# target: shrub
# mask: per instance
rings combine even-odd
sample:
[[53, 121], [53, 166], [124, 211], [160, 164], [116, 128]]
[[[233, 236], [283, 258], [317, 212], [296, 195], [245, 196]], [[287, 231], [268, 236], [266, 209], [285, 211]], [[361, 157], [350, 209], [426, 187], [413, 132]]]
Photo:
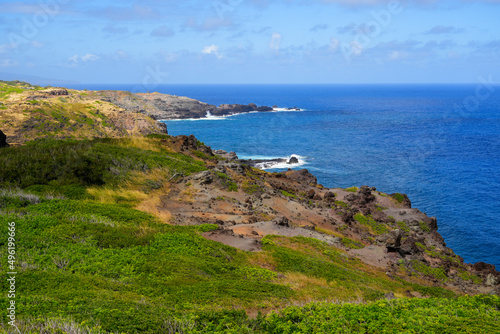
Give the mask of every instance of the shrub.
[[396, 194], [392, 194], [391, 197], [395, 199], [398, 203], [402, 203], [405, 199], [404, 195], [400, 193], [394, 193]]
[[364, 216], [363, 214], [359, 213], [354, 216], [355, 220], [359, 222], [359, 223], [369, 227], [377, 234], [381, 234], [385, 233], [389, 231], [388, 227], [384, 224], [378, 222], [373, 219], [370, 215], [368, 216]]

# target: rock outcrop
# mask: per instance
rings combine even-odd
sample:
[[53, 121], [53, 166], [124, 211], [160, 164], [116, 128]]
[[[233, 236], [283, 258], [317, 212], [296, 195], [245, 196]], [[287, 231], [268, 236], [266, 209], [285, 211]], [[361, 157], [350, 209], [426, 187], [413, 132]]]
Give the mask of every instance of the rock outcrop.
[[233, 161], [238, 160], [238, 157], [236, 153], [234, 152], [229, 152], [222, 150], [213, 150], [213, 154], [220, 156], [223, 158], [227, 160]]
[[[262, 249], [262, 239], [268, 235], [292, 237], [299, 236], [318, 239], [346, 252], [347, 256], [357, 258], [365, 263], [379, 268], [391, 278], [412, 281], [415, 277], [436, 286], [451, 288], [467, 293], [496, 293], [500, 286], [500, 275], [493, 266], [481, 263], [470, 265], [448, 248], [443, 238], [437, 231], [437, 220], [412, 207], [410, 201], [404, 194], [386, 195], [369, 186], [346, 189], [335, 188], [329, 189], [317, 183], [317, 178], [306, 170], [289, 170], [279, 173], [268, 173], [257, 170], [237, 160], [217, 160], [207, 157], [211, 164], [208, 170], [177, 180], [168, 194], [162, 197], [160, 209], [166, 210], [182, 224], [217, 224], [218, 230], [206, 233], [205, 237], [248, 251], [258, 251]], [[206, 151], [194, 137], [178, 136], [173, 139], [185, 153]], [[229, 157], [225, 151], [213, 151], [220, 157]]]

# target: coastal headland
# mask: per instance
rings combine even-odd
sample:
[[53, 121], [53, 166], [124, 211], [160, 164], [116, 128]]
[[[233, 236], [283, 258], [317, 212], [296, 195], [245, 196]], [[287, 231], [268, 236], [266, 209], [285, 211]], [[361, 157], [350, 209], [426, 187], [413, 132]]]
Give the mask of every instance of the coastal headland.
[[[435, 218], [413, 207], [409, 198], [401, 193], [388, 194], [366, 185], [356, 185], [350, 188], [326, 188], [306, 169], [270, 173], [257, 168], [263, 164], [284, 163], [293, 168], [298, 159], [252, 161], [239, 159], [236, 153], [212, 149], [193, 135], [169, 136], [166, 125], [156, 120], [192, 118], [252, 111], [270, 111], [274, 108], [251, 105], [223, 105], [216, 107], [188, 98], [155, 93], [139, 94], [116, 91], [79, 91], [62, 88], [35, 87], [23, 82], [0, 82], [0, 206], [2, 223], [15, 222], [17, 232], [23, 236], [18, 245], [19, 269], [28, 285], [17, 285], [19, 310], [26, 324], [47, 317], [62, 316], [84, 324], [96, 319], [105, 331], [154, 333], [170, 328], [187, 332], [223, 332], [223, 328], [251, 328], [257, 332], [278, 332], [286, 326], [315, 326], [316, 321], [288, 321], [288, 317], [301, 320], [309, 302], [328, 301], [327, 305], [355, 302], [362, 306], [354, 328], [367, 331], [379, 318], [391, 332], [461, 325], [494, 327], [500, 303], [500, 274], [494, 266], [482, 262], [468, 264], [448, 246], [438, 231], [439, 223]], [[426, 312], [414, 321], [390, 322], [386, 309], [408, 302], [412, 310], [421, 307], [417, 300], [422, 300]], [[453, 313], [445, 306], [455, 302], [466, 310]], [[312, 304], [311, 317], [322, 312], [322, 304]]]

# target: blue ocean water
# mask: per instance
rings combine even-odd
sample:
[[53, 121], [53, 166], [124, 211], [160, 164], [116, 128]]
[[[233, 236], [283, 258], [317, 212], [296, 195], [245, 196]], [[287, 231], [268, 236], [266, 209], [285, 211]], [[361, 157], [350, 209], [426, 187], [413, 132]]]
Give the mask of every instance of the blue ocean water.
[[[162, 85], [155, 88], [159, 92], [191, 97], [211, 104], [234, 103], [289, 107], [300, 107], [303, 111], [242, 114], [220, 119], [167, 121], [169, 134], [192, 134], [213, 148], [235, 151], [240, 157], [285, 157], [295, 154], [304, 158], [305, 167], [318, 177], [319, 182], [328, 187], [344, 187], [370, 185], [386, 193], [399, 192], [408, 194], [415, 207], [438, 219], [439, 231], [444, 237], [448, 246], [470, 263], [481, 261], [500, 266], [500, 195], [495, 192], [500, 189], [500, 86], [486, 87], [478, 85]], [[133, 90], [134, 85], [86, 85], [73, 88]]]

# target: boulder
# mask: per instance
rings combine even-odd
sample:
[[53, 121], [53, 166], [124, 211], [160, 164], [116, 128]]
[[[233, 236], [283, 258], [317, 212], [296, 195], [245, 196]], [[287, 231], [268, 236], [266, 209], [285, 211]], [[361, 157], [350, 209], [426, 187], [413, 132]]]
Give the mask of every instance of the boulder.
[[331, 202], [335, 201], [336, 195], [336, 194], [330, 191], [329, 191], [324, 194], [323, 199], [326, 201]]
[[305, 184], [312, 185], [316, 185], [317, 183], [317, 178], [313, 175], [306, 169], [297, 170], [293, 170], [289, 169], [288, 171], [284, 172], [283, 172], [286, 176], [287, 178], [300, 183]]
[[287, 163], [288, 164], [298, 164], [299, 162], [298, 158], [294, 157], [291, 157]]
[[286, 227], [290, 227], [290, 222], [288, 218], [284, 217], [279, 217], [273, 220], [273, 222], [277, 225]]
[[315, 193], [314, 189], [311, 189], [306, 192], [306, 197], [310, 199], [313, 199], [315, 197]]
[[208, 155], [209, 156], [213, 156], [213, 154], [212, 149], [208, 146], [206, 146], [199, 142], [194, 135], [187, 136], [183, 135], [179, 135], [179, 136], [174, 137], [174, 142], [180, 143], [180, 150], [182, 151], [197, 150], [202, 152]]
[[[371, 188], [367, 186], [362, 186], [359, 190], [359, 191], [355, 193], [351, 193], [345, 196], [345, 200], [352, 206], [356, 207], [361, 210], [362, 209], [367, 208], [367, 205], [375, 201], [375, 197], [372, 193], [373, 188]], [[369, 213], [370, 210], [366, 211]]]
[[495, 266], [493, 265], [482, 262], [478, 262], [474, 264], [473, 263], [472, 268], [478, 276], [482, 277], [485, 281], [486, 285], [492, 286], [499, 285], [500, 283], [500, 272], [497, 271]]

